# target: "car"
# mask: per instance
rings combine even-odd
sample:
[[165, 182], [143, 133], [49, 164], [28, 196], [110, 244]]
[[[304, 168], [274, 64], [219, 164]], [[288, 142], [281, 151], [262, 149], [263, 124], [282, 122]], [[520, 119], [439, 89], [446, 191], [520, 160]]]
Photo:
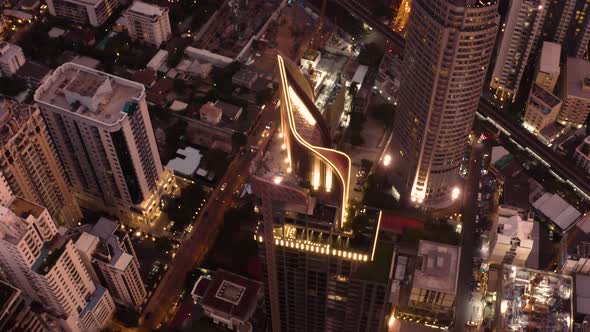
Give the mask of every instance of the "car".
[[479, 223], [480, 216], [478, 215], [476, 215], [475, 218], [475, 223]]
[[227, 186], [227, 182], [226, 182], [222, 184], [220, 188], [221, 191], [224, 191], [225, 190]]

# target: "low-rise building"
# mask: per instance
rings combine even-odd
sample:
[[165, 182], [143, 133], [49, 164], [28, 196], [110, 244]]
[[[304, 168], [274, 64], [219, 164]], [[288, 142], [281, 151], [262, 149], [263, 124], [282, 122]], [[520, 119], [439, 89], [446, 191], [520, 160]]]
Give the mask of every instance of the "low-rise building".
[[584, 139], [584, 141], [574, 150], [574, 159], [577, 165], [584, 169], [586, 172], [590, 173], [590, 135]]
[[159, 50], [154, 57], [150, 60], [146, 66], [146, 68], [152, 69], [152, 70], [157, 72], [166, 62], [168, 58], [168, 51], [164, 50]]
[[25, 64], [26, 60], [22, 49], [20, 46], [9, 43], [5, 41], [0, 41], [0, 76], [11, 76], [15, 75], [19, 68]]
[[47, 5], [49, 13], [53, 16], [62, 17], [80, 25], [84, 25], [88, 24], [95, 27], [101, 26], [116, 10], [120, 5], [119, 0], [48, 0]]
[[525, 112], [523, 126], [528, 130], [537, 135], [542, 130], [555, 122], [559, 113], [562, 104], [561, 100], [541, 86], [535, 83], [531, 90]]
[[304, 71], [306, 71], [309, 69], [315, 69], [315, 68], [319, 63], [321, 59], [321, 54], [318, 50], [308, 49], [302, 56], [300, 60], [300, 64]]
[[235, 85], [246, 88], [251, 89], [254, 85], [259, 76], [259, 74], [255, 71], [246, 67], [239, 69], [232, 77], [232, 83]]
[[231, 330], [247, 332], [253, 331], [251, 320], [257, 308], [263, 300], [263, 284], [257, 281], [223, 270], [218, 270], [211, 276], [201, 276], [195, 284], [191, 293], [194, 301], [202, 307], [206, 316], [210, 317], [216, 324], [219, 324]]
[[561, 232], [566, 231], [580, 218], [581, 214], [577, 209], [572, 206], [557, 194], [545, 193], [533, 203], [534, 208], [543, 215], [551, 222], [557, 226]]
[[383, 97], [389, 101], [397, 101], [397, 94], [400, 86], [401, 68], [402, 68], [401, 59], [386, 52], [381, 61], [373, 89], [378, 92]]
[[494, 311], [494, 331], [502, 332], [517, 331], [542, 331], [565, 332], [572, 331], [573, 307], [573, 281], [570, 276], [549, 272], [508, 265], [499, 265], [490, 269], [488, 291], [496, 295], [496, 307]]
[[418, 258], [416, 264], [410, 298], [407, 306], [421, 310], [434, 316], [441, 314], [451, 314], [454, 310], [455, 298], [457, 291], [461, 248], [456, 246], [422, 240], [420, 240], [418, 250]]
[[568, 58], [566, 65], [565, 76], [562, 80], [561, 98], [564, 102], [558, 117], [558, 122], [564, 125], [579, 127], [583, 126], [590, 112], [590, 62], [582, 59], [574, 58]]
[[222, 110], [210, 102], [208, 102], [202, 106], [201, 107], [199, 111], [200, 117], [201, 120], [213, 124], [217, 124], [221, 122], [222, 116]]
[[16, 74], [20, 78], [25, 80], [29, 89], [34, 90], [47, 81], [51, 75], [52, 71], [49, 67], [32, 61], [28, 61], [20, 67]]
[[168, 13], [168, 8], [146, 3], [140, 1], [136, 1], [125, 11], [125, 17], [127, 21], [127, 29], [131, 38], [145, 44], [151, 45], [157, 48], [171, 37], [171, 28]]
[[494, 224], [490, 233], [490, 247], [489, 263], [502, 264], [513, 264], [519, 266], [524, 266], [527, 259], [532, 250], [534, 243], [531, 234], [533, 227], [533, 220], [529, 219], [525, 220], [519, 215], [518, 210], [512, 210], [504, 208]]
[[166, 168], [172, 170], [174, 174], [189, 178], [193, 176], [199, 167], [203, 156], [199, 150], [192, 147], [185, 147], [187, 148], [177, 150], [175, 158], [171, 159], [166, 166]]
[[590, 330], [590, 275], [580, 274], [576, 274], [574, 277], [575, 288], [574, 303], [574, 307], [575, 313], [573, 317], [573, 327], [575, 332], [586, 332]]
[[561, 45], [556, 43], [548, 42], [543, 42], [540, 59], [537, 68], [535, 82], [546, 90], [553, 93], [560, 73], [560, 67]]
[[558, 268], [561, 273], [569, 275], [580, 274], [590, 275], [590, 217], [584, 217], [577, 224], [564, 234], [561, 240], [560, 247], [559, 264]]

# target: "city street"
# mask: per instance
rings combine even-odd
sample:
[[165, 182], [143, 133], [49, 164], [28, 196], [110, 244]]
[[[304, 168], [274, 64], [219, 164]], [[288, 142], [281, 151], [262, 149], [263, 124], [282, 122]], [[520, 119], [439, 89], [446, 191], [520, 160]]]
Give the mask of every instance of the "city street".
[[[214, 243], [223, 222], [224, 215], [234, 199], [234, 192], [243, 186], [247, 180], [248, 169], [253, 156], [250, 152], [243, 155], [237, 155], [228, 168], [224, 177], [220, 180], [220, 184], [227, 183], [226, 188], [222, 191], [219, 187], [214, 190], [199, 217], [195, 222], [193, 231], [182, 243], [174, 259], [169, 265], [168, 271], [154, 292], [143, 312], [140, 322], [141, 331], [151, 331], [163, 323], [169, 309], [183, 289], [186, 273], [203, 260], [209, 249]], [[273, 112], [270, 102], [252, 128], [257, 128], [248, 136], [248, 141], [256, 141], [264, 129], [264, 125], [275, 118], [278, 112]]]
[[469, 165], [468, 179], [464, 186], [463, 203], [462, 239], [458, 291], [455, 300], [456, 305], [455, 312], [455, 322], [451, 330], [461, 332], [466, 330], [466, 322], [470, 320], [471, 316], [470, 299], [472, 291], [469, 286], [472, 279], [474, 252], [480, 248], [475, 248], [477, 242], [475, 238], [475, 217], [478, 212], [477, 200], [478, 184], [481, 177], [481, 161], [484, 148], [483, 144], [474, 144]]

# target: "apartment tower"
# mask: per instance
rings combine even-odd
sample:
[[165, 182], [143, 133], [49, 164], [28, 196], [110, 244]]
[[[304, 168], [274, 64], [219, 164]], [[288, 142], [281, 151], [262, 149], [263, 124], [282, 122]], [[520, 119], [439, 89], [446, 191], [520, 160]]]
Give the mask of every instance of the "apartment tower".
[[171, 188], [172, 176], [167, 172], [163, 172], [148, 112], [143, 85], [72, 63], [66, 63], [55, 70], [52, 76], [35, 92], [35, 99], [41, 109], [62, 161], [83, 206], [100, 210], [107, 206], [108, 212], [122, 219], [128, 218], [130, 214], [141, 221], [149, 221], [159, 210], [160, 195]]
[[100, 282], [108, 289], [116, 303], [125, 307], [140, 310], [147, 296], [147, 292], [139, 271], [139, 263], [128, 234], [120, 229], [117, 223], [105, 218], [100, 218], [98, 222], [87, 230], [83, 230], [75, 243], [84, 263], [96, 274], [91, 273], [95, 281]]
[[40, 111], [36, 106], [18, 103], [7, 99], [0, 100], [0, 172], [11, 195], [22, 197], [35, 202], [47, 208], [53, 219], [61, 225], [74, 225], [81, 219], [82, 215], [63, 167], [60, 161]]
[[159, 48], [161, 44], [169, 39], [171, 35], [171, 28], [167, 8], [157, 6], [152, 4], [148, 4], [140, 1], [135, 1], [124, 14], [127, 21], [127, 27], [130, 37], [134, 40]]
[[65, 331], [98, 331], [105, 327], [114, 314], [114, 303], [108, 291], [93, 283], [76, 250], [73, 242], [57, 232], [57, 228], [46, 209], [36, 204], [17, 197], [5, 207], [0, 207], [0, 266], [7, 280], [37, 302], [42, 304], [43, 308], [54, 315], [61, 318], [59, 323]]
[[119, 0], [48, 0], [47, 5], [49, 13], [53, 16], [64, 18], [69, 20], [78, 25], [90, 25], [96, 27], [103, 25], [106, 21], [116, 10], [120, 5]]
[[[351, 161], [347, 155], [332, 148], [332, 141], [321, 113], [314, 104], [313, 89], [295, 64], [278, 56], [280, 78], [281, 120], [278, 128], [273, 128], [254, 164], [252, 181], [254, 193], [260, 198], [261, 220], [254, 236], [259, 245], [259, 254], [264, 263], [266, 298], [273, 332], [318, 331], [378, 331], [384, 328], [384, 320], [390, 309], [388, 299], [393, 251], [393, 246], [377, 242], [381, 212], [359, 209], [358, 213], [366, 213], [367, 232], [353, 231], [347, 224], [347, 207], [350, 184]], [[353, 216], [356, 212], [351, 207], [348, 211]]]
[[579, 58], [588, 58], [588, 45], [590, 41], [590, 4], [585, 0], [560, 0], [555, 2], [556, 8], [552, 25], [555, 29], [553, 36], [553, 41], [557, 43], [561, 44], [567, 56]]
[[536, 45], [542, 33], [543, 24], [547, 9], [547, 0], [510, 0], [509, 9], [505, 23], [501, 27], [498, 38], [499, 42], [497, 49], [490, 87], [494, 92], [496, 97], [501, 101], [513, 101], [518, 91], [521, 81], [523, 75], [532, 51]]
[[472, 126], [493, 47], [498, 23], [497, 1], [482, 2], [473, 0], [414, 0], [412, 4], [411, 17], [408, 25], [403, 70], [398, 102], [399, 108], [394, 125], [394, 174], [397, 189], [411, 201], [424, 207], [436, 209], [450, 206], [459, 192], [458, 182], [459, 170], [465, 151], [467, 138]]

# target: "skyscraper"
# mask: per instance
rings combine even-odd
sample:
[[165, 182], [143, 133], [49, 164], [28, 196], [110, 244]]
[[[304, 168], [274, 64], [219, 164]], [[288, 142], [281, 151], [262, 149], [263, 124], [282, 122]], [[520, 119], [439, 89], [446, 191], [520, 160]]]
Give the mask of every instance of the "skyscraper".
[[57, 228], [46, 209], [33, 203], [17, 197], [5, 207], [0, 207], [0, 266], [9, 282], [19, 288], [30, 297], [43, 305], [44, 309], [61, 318], [60, 323], [66, 331], [97, 331], [103, 329], [114, 313], [114, 303], [108, 291], [102, 287], [95, 285], [92, 281], [78, 254], [72, 241], [57, 232]]
[[590, 39], [590, 6], [586, 0], [560, 0], [554, 2], [555, 6], [555, 10], [552, 19], [551, 26], [555, 29], [553, 33], [553, 41], [560, 44], [565, 51], [567, 56], [579, 58], [587, 58], [588, 46]]
[[506, 100], [513, 101], [518, 91], [523, 74], [526, 67], [532, 50], [536, 45], [542, 32], [543, 24], [547, 10], [547, 0], [511, 0], [509, 6], [509, 11], [505, 22], [502, 26], [499, 33], [499, 42], [490, 86], [495, 92], [496, 97], [503, 101]]
[[81, 205], [100, 209], [107, 205], [109, 212], [123, 219], [128, 218], [131, 211], [136, 219], [150, 220], [158, 210], [160, 194], [171, 187], [172, 174], [163, 171], [153, 131], [148, 113], [143, 85], [72, 63], [66, 63], [55, 70], [51, 77], [35, 92], [35, 99], [41, 109], [52, 137], [74, 187], [81, 200]]
[[140, 309], [148, 295], [139, 272], [139, 263], [130, 239], [126, 232], [120, 230], [117, 223], [105, 218], [100, 218], [98, 222], [91, 227], [80, 227], [81, 232], [75, 242], [77, 248], [87, 268], [91, 271], [91, 275], [96, 282], [101, 282], [110, 292], [115, 302], [120, 305], [134, 309]]
[[347, 212], [354, 213], [348, 206], [351, 161], [347, 155], [332, 148], [332, 141], [320, 111], [314, 105], [313, 88], [295, 65], [279, 56], [281, 119], [277, 133], [272, 134], [265, 147], [265, 152], [255, 164], [252, 180], [254, 193], [260, 198], [262, 219], [254, 236], [259, 245], [259, 255], [263, 259], [266, 278], [266, 295], [273, 331], [377, 331], [384, 327], [384, 319], [389, 309], [387, 298], [391, 287], [389, 275], [393, 256], [393, 246], [377, 242], [381, 217], [380, 211], [361, 211], [367, 214], [363, 232], [352, 230], [347, 221]]
[[36, 106], [21, 104], [8, 99], [0, 100], [0, 173], [12, 195], [19, 196], [38, 203], [48, 209], [53, 219], [63, 225], [73, 225], [81, 219], [82, 215], [62, 165], [60, 161], [40, 111]]
[[394, 136], [392, 141], [394, 149], [393, 166], [397, 189], [403, 193], [412, 201], [429, 208], [443, 208], [449, 206], [457, 195], [459, 170], [465, 151], [467, 137], [471, 129], [495, 39], [498, 22], [497, 1], [482, 2], [473, 0], [414, 0], [412, 4], [411, 17], [408, 25], [404, 59], [403, 77], [399, 92], [398, 109], [394, 125]]

